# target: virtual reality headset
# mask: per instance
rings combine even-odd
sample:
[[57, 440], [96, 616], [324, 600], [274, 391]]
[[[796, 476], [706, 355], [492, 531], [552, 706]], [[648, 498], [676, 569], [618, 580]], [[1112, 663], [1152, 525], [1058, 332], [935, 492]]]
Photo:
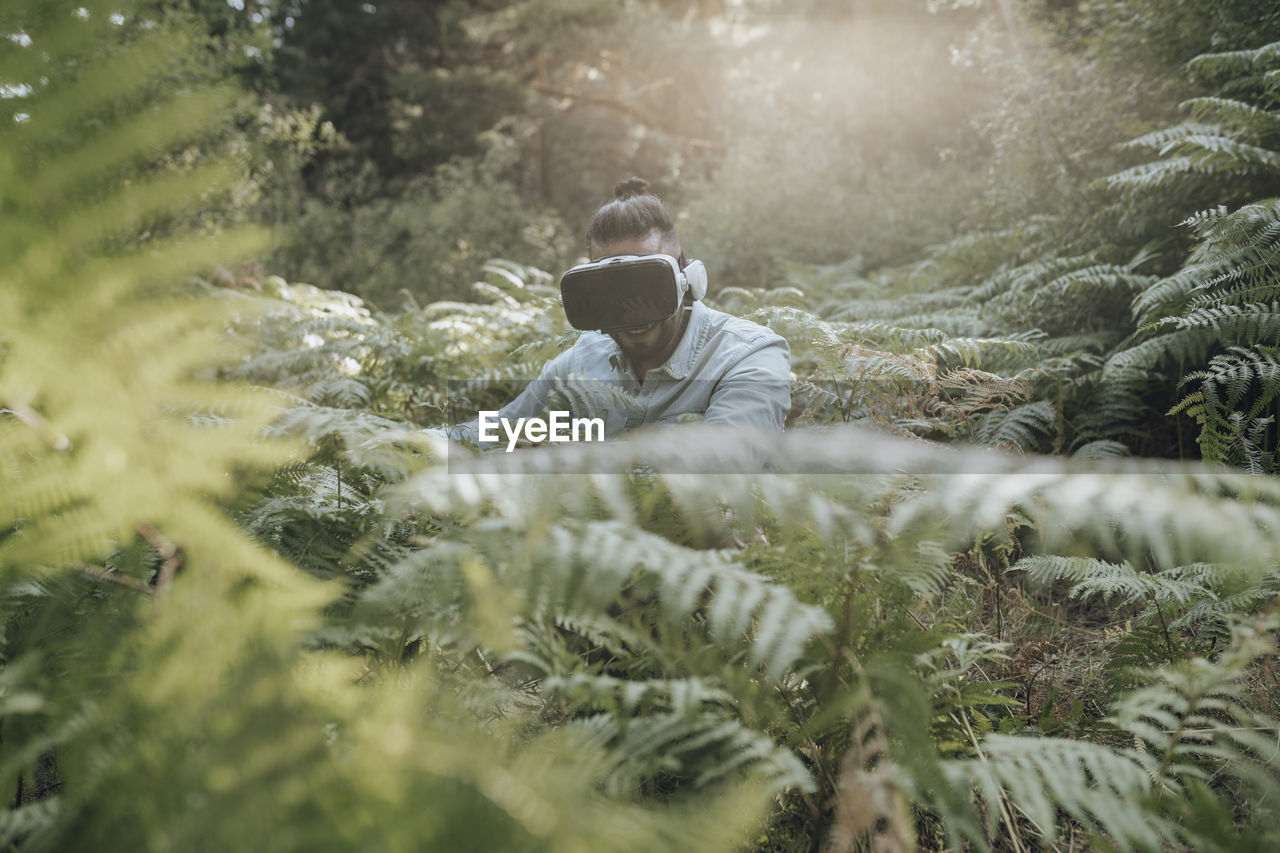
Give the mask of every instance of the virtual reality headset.
[[563, 274], [560, 281], [561, 299], [569, 322], [575, 329], [609, 331], [645, 326], [667, 319], [679, 311], [687, 295], [698, 301], [705, 296], [707, 285], [705, 268], [699, 260], [689, 261], [683, 269], [675, 258], [664, 254], [646, 255], [618, 255], [575, 266]]

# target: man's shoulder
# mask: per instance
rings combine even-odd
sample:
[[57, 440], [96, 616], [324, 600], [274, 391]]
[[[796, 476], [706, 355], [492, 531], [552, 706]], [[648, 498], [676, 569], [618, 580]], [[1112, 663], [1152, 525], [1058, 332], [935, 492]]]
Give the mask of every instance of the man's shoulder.
[[694, 357], [701, 366], [697, 371], [704, 375], [717, 374], [722, 376], [747, 371], [766, 376], [781, 378], [789, 376], [790, 349], [786, 339], [767, 327], [749, 320], [707, 307], [703, 326], [704, 332], [698, 345], [701, 354]]
[[769, 328], [750, 320], [707, 307], [709, 333], [714, 336], [721, 336], [726, 339], [739, 341], [745, 344], [764, 344], [774, 342], [786, 343], [784, 338]]

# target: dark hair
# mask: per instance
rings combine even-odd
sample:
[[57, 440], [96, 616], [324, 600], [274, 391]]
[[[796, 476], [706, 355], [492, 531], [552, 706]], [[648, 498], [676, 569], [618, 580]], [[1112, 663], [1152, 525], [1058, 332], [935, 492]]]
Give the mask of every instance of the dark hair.
[[613, 198], [602, 205], [593, 216], [587, 232], [588, 251], [593, 246], [620, 240], [643, 238], [655, 230], [660, 233], [664, 242], [676, 238], [675, 224], [658, 197], [648, 191], [648, 182], [638, 177], [631, 177], [615, 184]]

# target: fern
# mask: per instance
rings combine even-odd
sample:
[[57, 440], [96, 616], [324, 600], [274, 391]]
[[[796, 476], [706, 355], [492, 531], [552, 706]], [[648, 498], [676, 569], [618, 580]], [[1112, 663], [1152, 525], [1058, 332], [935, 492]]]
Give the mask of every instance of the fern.
[[1204, 77], [1235, 78], [1271, 69], [1280, 57], [1280, 45], [1273, 43], [1256, 48], [1205, 54], [1194, 58], [1188, 62], [1188, 67], [1196, 74]]
[[[1155, 674], [1153, 683], [1128, 695], [1117, 704], [1109, 721], [1134, 736], [1139, 745], [1134, 753], [1151, 779], [1165, 791], [1183, 791], [1190, 785], [1208, 783], [1213, 776], [1233, 778], [1263, 794], [1274, 790], [1278, 780], [1268, 758], [1274, 751], [1274, 737], [1266, 735], [1273, 723], [1248, 709], [1239, 684], [1247, 666], [1259, 655], [1269, 653], [1272, 625], [1265, 621], [1259, 626], [1240, 626], [1231, 647], [1214, 663], [1199, 658]], [[1269, 826], [1265, 810], [1249, 817], [1261, 827]]]
[[1259, 416], [1270, 408], [1280, 392], [1280, 366], [1269, 348], [1232, 347], [1226, 352], [1211, 359], [1208, 369], [1187, 374], [1182, 381], [1198, 383], [1198, 390], [1184, 397], [1171, 413], [1183, 411], [1195, 418], [1202, 428], [1198, 440], [1205, 458], [1238, 464], [1248, 463], [1259, 470], [1272, 470], [1273, 462], [1263, 462], [1259, 443], [1265, 437], [1271, 418], [1259, 420]]
[[[275, 322], [258, 311], [280, 309], [284, 299], [184, 292], [172, 285], [195, 270], [262, 247], [255, 232], [181, 237], [184, 205], [225, 187], [226, 164], [184, 173], [153, 162], [158, 150], [204, 135], [226, 94], [151, 91], [154, 73], [187, 45], [165, 28], [120, 28], [110, 21], [118, 11], [131, 22], [146, 9], [89, 3], [6, 5], [4, 22], [29, 34], [37, 49], [6, 48], [0, 56], [0, 80], [50, 79], [22, 104], [33, 118], [0, 134], [0, 194], [16, 227], [3, 229], [0, 279], [0, 561], [3, 565], [5, 735], [0, 760], [8, 788], [1, 835], [34, 851], [116, 846], [238, 849], [269, 841], [280, 848], [352, 849], [376, 835], [388, 847], [591, 849], [622, 839], [635, 849], [732, 848], [766, 801], [748, 773], [727, 769], [695, 807], [656, 810], [602, 795], [612, 753], [566, 729], [532, 737], [518, 725], [491, 719], [484, 730], [431, 661], [403, 673], [396, 685], [365, 679], [350, 657], [304, 651], [304, 631], [320, 627], [320, 609], [344, 594], [339, 585], [319, 584], [246, 536], [229, 518], [278, 464], [280, 493], [248, 515], [261, 537], [316, 568], [391, 572], [418, 526], [386, 518], [374, 491], [381, 481], [417, 469], [423, 439], [391, 427], [386, 415], [417, 403], [392, 371], [369, 370], [402, 341], [350, 298], [289, 287], [298, 324]], [[325, 408], [298, 396], [210, 380], [220, 364], [246, 362], [224, 332], [233, 319], [241, 342], [256, 329], [298, 339], [240, 374], [357, 408]], [[301, 518], [332, 540], [354, 542], [350, 562], [325, 547], [316, 556], [290, 546], [290, 526]], [[324, 372], [332, 357], [354, 360], [362, 371], [336, 384]], [[351, 626], [348, 636], [386, 637], [386, 628]], [[310, 435], [323, 461], [299, 465]], [[288, 442], [266, 438], [268, 428], [300, 436]], [[406, 801], [430, 804], [403, 814]], [[762, 748], [758, 765], [778, 759]], [[327, 351], [311, 359], [295, 349]]]
[[1055, 738], [1035, 738], [989, 735], [982, 741], [977, 759], [947, 763], [946, 772], [953, 782], [974, 787], [987, 806], [989, 834], [994, 834], [999, 821], [1004, 823], [1000, 835], [1022, 834], [1009, 808], [1001, 806], [1008, 798], [1026, 818], [1032, 829], [1045, 844], [1053, 845], [1059, 835], [1059, 812], [1067, 814], [1091, 832], [1105, 835], [1122, 850], [1156, 848], [1175, 842], [1176, 826], [1166, 818], [1132, 805], [1148, 798], [1156, 788], [1141, 763], [1132, 755], [1091, 743]]
[[995, 446], [1024, 451], [1044, 448], [1046, 440], [1056, 431], [1056, 414], [1048, 400], [1024, 404], [1005, 411], [987, 414], [979, 421], [978, 434], [982, 441]]
[[[1237, 616], [1273, 608], [1280, 492], [1273, 481], [1276, 205], [1265, 198], [1231, 211], [1203, 188], [1273, 178], [1273, 105], [1257, 95], [1275, 51], [1203, 58], [1192, 67], [1245, 82], [1187, 105], [1195, 122], [1139, 141], [1164, 158], [1112, 180], [1162, 215], [1188, 216], [1186, 258], [1169, 242], [1087, 246], [1100, 219], [1029, 217], [1015, 228], [963, 234], [916, 264], [868, 276], [851, 268], [793, 268], [785, 288], [722, 291], [719, 298], [787, 335], [808, 409], [783, 436], [684, 423], [634, 433], [618, 443], [504, 454], [451, 453], [421, 427], [502, 397], [571, 340], [546, 273], [491, 261], [468, 303], [437, 303], [380, 315], [353, 297], [268, 278], [260, 295], [197, 284], [167, 287], [248, 235], [128, 249], [135, 225], [177, 234], [183, 197], [215, 172], [119, 180], [150, 160], [144, 133], [170, 145], [197, 133], [225, 96], [201, 96], [167, 129], [139, 111], [146, 79], [174, 53], [162, 36], [139, 35], [137, 69], [120, 43], [74, 54], [104, 35], [109, 8], [89, 3], [91, 29], [70, 14], [39, 43], [81, 61], [91, 101], [120, 107], [89, 122], [61, 76], [31, 99], [33, 120], [0, 139], [1, 184], [17, 224], [0, 235], [7, 287], [0, 294], [0, 547], [2, 779], [13, 780], [0, 836], [34, 849], [77, 849], [111, 838], [123, 847], [244, 847], [246, 825], [281, 846], [473, 849], [736, 849], [770, 810], [809, 844], [974, 847], [1055, 843], [1070, 831], [1122, 849], [1272, 845], [1276, 768], [1263, 672], [1274, 643], [1271, 622], [1229, 630]], [[1060, 604], [1020, 596], [1064, 582], [1069, 608], [1130, 622], [1094, 637], [1096, 711], [1064, 714], [1016, 671], [1049, 644], [1010, 654], [1033, 612]], [[1153, 405], [1189, 370], [1182, 411], [1203, 419], [1203, 454], [1244, 470], [1129, 458], [1153, 445]], [[44, 59], [9, 50], [3, 79], [36, 79]], [[18, 779], [53, 772], [68, 784], [24, 799]], [[919, 436], [995, 446], [947, 449]], [[1032, 581], [1010, 587], [1005, 569]]]
[[1069, 594], [1072, 598], [1097, 596], [1109, 603], [1127, 604], [1149, 599], [1158, 603], [1170, 602], [1184, 607], [1212, 592], [1212, 587], [1206, 583], [1207, 578], [1201, 573], [1191, 573], [1185, 568], [1179, 567], [1155, 574], [1139, 572], [1128, 564], [1113, 564], [1091, 558], [1069, 558], [1053, 556], [1038, 556], [1025, 559], [1010, 567], [1007, 571], [1026, 571], [1029, 577], [1042, 583], [1065, 579], [1072, 584]]

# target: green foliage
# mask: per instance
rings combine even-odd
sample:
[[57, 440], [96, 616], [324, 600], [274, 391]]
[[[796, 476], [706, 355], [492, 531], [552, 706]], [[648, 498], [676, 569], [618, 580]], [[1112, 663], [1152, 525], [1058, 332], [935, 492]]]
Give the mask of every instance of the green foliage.
[[471, 282], [482, 277], [484, 265], [492, 257], [504, 257], [553, 269], [569, 251], [563, 228], [555, 217], [522, 199], [513, 185], [500, 177], [506, 144], [498, 134], [490, 138], [490, 156], [483, 160], [464, 160], [440, 166], [430, 176], [411, 179], [397, 196], [370, 200], [358, 205], [336, 204], [330, 199], [307, 198], [292, 223], [295, 238], [273, 256], [274, 263], [291, 277], [355, 292], [389, 310], [410, 294], [414, 300], [464, 297]]
[[[375, 836], [389, 848], [590, 850], [622, 838], [635, 849], [728, 848], [762, 801], [751, 785], [722, 784], [693, 810], [675, 806], [662, 812], [600, 793], [607, 768], [592, 737], [565, 730], [532, 737], [491, 718], [484, 727], [428, 662], [391, 683], [361, 684], [358, 660], [303, 652], [299, 635], [340, 590], [315, 583], [241, 533], [223, 511], [264, 465], [287, 462], [295, 446], [266, 440], [261, 430], [282, 411], [270, 394], [210, 378], [217, 362], [236, 361], [222, 337], [228, 316], [249, 306], [183, 294], [168, 284], [191, 270], [262, 245], [254, 234], [151, 244], [146, 252], [121, 250], [133, 233], [200, 192], [219, 190], [212, 171], [193, 177], [154, 166], [144, 118], [152, 103], [134, 80], [110, 76], [104, 63], [144, 57], [165, 33], [122, 46], [108, 18], [120, 6], [87, 4], [81, 16], [69, 5], [6, 6], [6, 23], [17, 23], [39, 49], [6, 50], [0, 77], [32, 80], [51, 56], [65, 69], [22, 103], [30, 118], [0, 135], [0, 197], [19, 228], [6, 229], [0, 368], [0, 477], [0, 564], [3, 568], [5, 735], [0, 763], [10, 805], [0, 831], [26, 849], [74, 849], [110, 843], [127, 849], [361, 849]], [[57, 166], [78, 169], [87, 192], [52, 205], [32, 192]], [[173, 104], [174, 139], [201, 134], [200, 94]], [[47, 156], [60, 109], [67, 132], [56, 158]], [[99, 87], [82, 97], [77, 76]]]
[[[695, 804], [740, 772], [753, 769], [782, 799], [770, 831], [805, 838], [946, 838], [978, 846], [1014, 832], [1026, 840], [1084, 829], [1127, 849], [1188, 839], [1169, 814], [1203, 795], [1221, 812], [1230, 802], [1195, 788], [1163, 801], [1132, 746], [1116, 745], [1098, 712], [1075, 739], [1041, 736], [1053, 722], [1048, 705], [1030, 731], [1005, 723], [1024, 701], [1010, 695], [1012, 682], [984, 683], [976, 674], [1011, 666], [1006, 645], [902, 615], [921, 595], [941, 609], [971, 606], [966, 576], [949, 551], [1014, 517], [1035, 529], [1046, 555], [1089, 549], [1185, 567], [1146, 577], [1119, 563], [1044, 557], [1018, 564], [1042, 584], [1071, 579], [1076, 600], [1092, 596], [1118, 610], [1137, 608], [1144, 627], [1111, 638], [1109, 649], [1132, 663], [1179, 666], [1213, 637], [1222, 638], [1231, 614], [1267, 606], [1272, 588], [1274, 487], [1244, 475], [1172, 470], [1137, 461], [1100, 470], [1073, 464], [949, 452], [837, 427], [823, 435], [802, 431], [754, 448], [775, 468], [842, 475], [680, 475], [711, 445], [740, 458], [745, 436], [686, 426], [678, 444], [656, 431], [620, 445], [584, 446], [567, 455], [533, 451], [451, 460], [448, 468], [428, 465], [378, 495], [372, 525], [329, 513], [314, 531], [341, 555], [334, 568], [350, 579], [352, 594], [313, 637], [314, 644], [362, 651], [374, 672], [400, 672], [408, 658], [447, 662], [485, 716], [520, 722], [524, 730], [583, 732], [604, 751], [602, 784], [609, 793], [673, 805]], [[294, 505], [248, 516], [260, 537], [304, 519], [307, 481], [300, 478]], [[1164, 676], [1129, 671], [1105, 682], [1117, 701]], [[752, 535], [758, 540], [736, 554], [705, 546]], [[931, 473], [909, 481], [867, 472], [899, 467]], [[332, 506], [332, 488], [317, 484], [312, 503]], [[818, 321], [792, 340], [830, 328]], [[1173, 658], [1164, 649], [1170, 631], [1176, 638]], [[910, 806], [929, 819], [913, 826]]]
[[459, 156], [476, 153], [477, 137], [519, 106], [522, 95], [519, 85], [506, 76], [463, 64], [474, 49], [462, 24], [462, 8], [446, 4], [436, 9], [394, 0], [376, 5], [293, 0], [272, 11], [282, 41], [272, 60], [280, 92], [302, 104], [316, 103], [352, 146], [334, 155], [334, 169], [345, 159], [358, 170], [364, 163], [377, 170], [383, 183], [401, 181]]
[[1190, 414], [1200, 427], [1198, 441], [1203, 457], [1269, 472], [1274, 467], [1275, 440], [1267, 435], [1274, 398], [1270, 350], [1280, 342], [1275, 321], [1273, 264], [1278, 232], [1275, 199], [1258, 196], [1275, 190], [1279, 163], [1273, 150], [1278, 134], [1273, 97], [1260, 81], [1276, 62], [1274, 44], [1254, 50], [1202, 55], [1190, 63], [1196, 73], [1219, 80], [1223, 90], [1237, 97], [1203, 97], [1186, 103], [1196, 122], [1136, 140], [1136, 144], [1157, 146], [1164, 157], [1139, 174], [1133, 170], [1112, 177], [1112, 183], [1133, 192], [1177, 191], [1180, 197], [1202, 193], [1197, 184], [1200, 175], [1215, 181], [1219, 199], [1232, 199], [1233, 179], [1248, 178], [1248, 202], [1231, 211], [1224, 203], [1191, 216], [1182, 224], [1194, 230], [1199, 242], [1176, 273], [1151, 284], [1134, 302], [1136, 318], [1143, 324], [1136, 347], [1113, 358], [1133, 362], [1132, 351], [1142, 352], [1136, 364], [1146, 369], [1164, 366], [1186, 369], [1180, 384], [1191, 389], [1169, 412]]
[[[1277, 54], [1270, 46], [1197, 56], [1188, 67], [1210, 90], [1183, 103], [1190, 121], [1145, 132], [1118, 151], [1155, 150], [1158, 159], [1123, 168], [1096, 182], [1066, 165], [1057, 180], [1072, 196], [1050, 216], [1027, 217], [1016, 227], [970, 231], [930, 250], [924, 261], [865, 274], [856, 262], [821, 268], [795, 266], [788, 283], [795, 291], [727, 289], [721, 297], [731, 310], [750, 311], [793, 338], [805, 414], [819, 420], [869, 420], [926, 437], [960, 439], [1034, 452], [1199, 456], [1259, 471], [1273, 471], [1276, 441], [1271, 349], [1279, 345], [1275, 285], [1277, 161], [1273, 87], [1266, 82]], [[1194, 443], [1184, 437], [1182, 424], [1161, 418], [1162, 413], [1191, 415], [1199, 427]], [[1178, 217], [1185, 219], [1178, 239], [1166, 236]], [[1122, 163], [1111, 154], [1092, 168]], [[1020, 191], [1036, 183], [1027, 177], [1015, 183]], [[1145, 26], [1140, 15], [1124, 26]], [[1040, 191], [1038, 204], [1056, 196]]]
[[[1195, 247], [1122, 245], [1096, 238], [1113, 209], [1078, 226], [1066, 213], [962, 234], [917, 263], [867, 274], [858, 263], [787, 266], [787, 280], [718, 292], [718, 302], [787, 336], [797, 398], [788, 434], [757, 436], [701, 423], [637, 431], [627, 442], [469, 455], [419, 428], [503, 399], [571, 341], [549, 276], [521, 263], [476, 261], [471, 303], [408, 299], [397, 314], [371, 309], [358, 295], [208, 270], [264, 245], [261, 234], [218, 231], [216, 238], [180, 236], [197, 209], [245, 174], [203, 153], [199, 170], [166, 153], [219, 128], [234, 98], [202, 89], [159, 94], [146, 81], [171, 55], [165, 30], [116, 29], [113, 8], [29, 4], [2, 13], [38, 50], [7, 40], [0, 79], [49, 81], [5, 107], [29, 115], [0, 135], [0, 837], [24, 849], [1045, 849], [1064, 842], [1121, 849], [1248, 849], [1276, 846], [1275, 649], [1280, 492], [1273, 474], [1275, 393], [1274, 203], [1205, 199], [1185, 156], [1234, 191], [1267, 172], [1272, 112], [1266, 50], [1204, 58], [1198, 73], [1225, 74], [1224, 91], [1190, 103], [1197, 129], [1147, 137], [1170, 148], [1145, 178], [1113, 182], [1138, 208], [1206, 211], [1189, 221]], [[386, 253], [385, 298], [407, 283], [392, 246], [459, 289], [473, 279], [447, 241], [510, 213], [504, 233], [527, 221], [493, 168], [462, 161], [437, 168], [409, 202], [389, 197], [359, 208], [378, 212], [350, 269]], [[1123, 457], [1171, 445], [1150, 402], [1184, 376], [1205, 456], [1246, 470]], [[599, 4], [513, 6], [513, 21], [547, 26], [614, 27], [618, 13]], [[761, 461], [754, 474], [707, 471], [716, 459]], [[305, 151], [318, 116], [281, 145]]]

